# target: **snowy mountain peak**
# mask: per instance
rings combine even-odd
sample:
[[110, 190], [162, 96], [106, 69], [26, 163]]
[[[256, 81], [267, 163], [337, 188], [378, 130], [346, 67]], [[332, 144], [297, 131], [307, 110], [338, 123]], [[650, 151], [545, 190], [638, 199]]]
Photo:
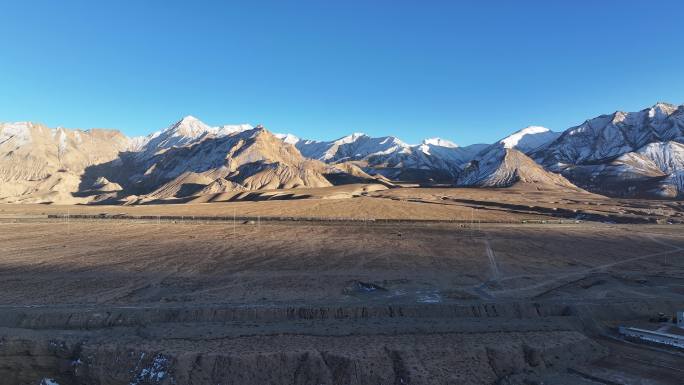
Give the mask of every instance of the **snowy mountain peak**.
[[296, 136], [292, 134], [287, 133], [289, 134], [274, 133], [274, 137], [275, 136], [280, 139], [284, 142], [290, 144], [295, 144], [301, 140]]
[[504, 148], [496, 148], [492, 146], [489, 151], [481, 153], [473, 160], [467, 166], [459, 177], [457, 183], [464, 186], [495, 187], [507, 187], [517, 184], [529, 184], [534, 185], [539, 189], [577, 189], [572, 183], [562, 176], [548, 171], [526, 155], [516, 149]]
[[422, 141], [423, 146], [424, 145], [429, 145], [443, 147], [451, 148], [455, 148], [459, 147], [458, 145], [451, 141], [444, 139], [436, 137], [433, 138], [427, 138]]
[[658, 102], [652, 107], [648, 110], [648, 114], [650, 118], [657, 118], [661, 119], [665, 118], [675, 112], [679, 108], [675, 105], [663, 102]]
[[528, 126], [503, 139], [499, 142], [504, 148], [511, 149], [517, 149], [523, 152], [527, 152], [540, 147], [556, 139], [560, 134], [552, 131], [547, 128], [540, 126]]
[[209, 126], [194, 116], [188, 115], [161, 131], [158, 131], [144, 138], [132, 138], [130, 146], [131, 150], [136, 150], [140, 152], [140, 156], [148, 156], [162, 150], [174, 147], [182, 146], [196, 143], [210, 137], [219, 137], [231, 135], [240, 132], [250, 130], [254, 127], [248, 124], [228, 125], [217, 127]]
[[224, 125], [219, 127], [213, 128], [213, 133], [217, 136], [224, 136], [232, 134], [250, 130], [254, 128], [249, 124], [238, 124], [236, 125]]
[[185, 122], [189, 123], [192, 122], [200, 122], [200, 120], [194, 116], [190, 115], [186, 115], [179, 121], [181, 122]]
[[336, 141], [338, 143], [351, 143], [356, 141], [359, 139], [368, 136], [364, 133], [360, 132], [356, 132], [341, 138]]
[[676, 105], [671, 103], [663, 102], [658, 102], [654, 104], [655, 105], [651, 108], [656, 109], [671, 110], [673, 111], [677, 109], [679, 107]]
[[180, 120], [167, 128], [168, 129], [164, 130], [173, 136], [178, 136], [194, 138], [198, 137], [202, 135], [211, 131], [211, 127], [207, 125], [198, 119], [193, 116], [189, 115], [184, 117]]
[[616, 124], [624, 122], [628, 116], [629, 115], [625, 112], [621, 111], [615, 111], [617, 112], [613, 113], [611, 122], [612, 124]]

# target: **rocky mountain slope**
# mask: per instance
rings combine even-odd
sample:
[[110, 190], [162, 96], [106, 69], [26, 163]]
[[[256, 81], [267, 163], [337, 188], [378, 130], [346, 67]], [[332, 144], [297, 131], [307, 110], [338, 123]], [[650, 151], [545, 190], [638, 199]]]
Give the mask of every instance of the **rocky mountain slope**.
[[17, 123], [0, 123], [0, 201], [21, 202], [48, 202], [57, 201], [72, 203], [82, 202], [84, 199], [71, 194], [78, 191], [81, 181], [80, 177], [88, 167], [115, 160], [119, 153], [128, 149], [132, 141], [118, 131], [95, 129], [85, 131], [60, 128], [52, 129], [40, 124], [25, 122]]
[[[363, 134], [355, 134], [328, 142], [304, 140], [288, 135], [285, 140], [296, 145], [307, 156], [330, 163], [351, 159], [371, 174], [378, 173], [395, 180], [452, 183], [463, 186], [498, 186], [509, 185], [513, 179], [555, 181], [550, 184], [571, 188], [575, 185], [593, 192], [613, 196], [651, 198], [684, 198], [684, 168], [681, 151], [684, 140], [684, 107], [665, 103], [658, 103], [651, 107], [637, 112], [617, 112], [590, 119], [561, 133], [537, 126], [531, 126], [514, 133], [491, 145], [477, 145], [459, 147], [450, 142], [438, 139], [426, 140], [419, 145], [409, 145], [394, 137], [371, 138]], [[522, 168], [528, 169], [528, 177], [532, 174], [535, 178], [524, 178]], [[532, 157], [533, 162], [523, 161], [526, 156]], [[559, 180], [555, 174], [562, 174], [565, 178]], [[545, 171], [546, 177], [539, 179]]]
[[186, 117], [166, 129], [142, 138], [128, 138], [117, 131], [52, 129], [30, 123], [2, 124], [0, 148], [0, 177], [3, 182], [0, 191], [0, 201], [10, 202], [61, 203], [143, 203], [158, 200], [184, 198], [200, 193], [218, 193], [248, 190], [332, 186], [331, 180], [339, 180], [370, 181], [375, 180], [353, 165], [341, 168], [303, 157], [293, 145], [285, 143], [263, 128], [246, 125], [211, 127], [192, 117]]
[[136, 153], [122, 155], [121, 159], [127, 166], [123, 168], [134, 172], [121, 175], [118, 165], [113, 167], [117, 180], [121, 180], [127, 190], [138, 195], [136, 202], [141, 203], [163, 199], [182, 198], [200, 194], [214, 194], [235, 191], [273, 189], [284, 189], [304, 187], [327, 187], [343, 179], [341, 174], [355, 181], [374, 181], [372, 177], [352, 165], [344, 169], [327, 165], [322, 162], [305, 158], [294, 146], [281, 140], [261, 126], [253, 127], [246, 125], [228, 126], [212, 129], [190, 116], [171, 126], [166, 130], [151, 137]]
[[516, 132], [485, 148], [474, 156], [462, 170], [457, 179], [457, 184], [461, 186], [484, 187], [508, 187], [518, 184], [531, 184], [540, 189], [562, 188], [567, 189], [577, 189], [572, 183], [562, 176], [546, 170], [525, 154], [545, 146], [557, 138], [561, 134], [553, 132], [546, 128], [537, 126], [531, 126]]
[[550, 170], [562, 173], [577, 185], [595, 192], [616, 196], [634, 197], [673, 198], [684, 196], [684, 189], [682, 185], [682, 174], [683, 168], [681, 150], [684, 140], [684, 107], [663, 103], [658, 103], [651, 107], [637, 112], [617, 112], [588, 120], [578, 126], [570, 128], [554, 141], [543, 148], [535, 150], [531, 155], [535, 160]]
[[534, 186], [537, 190], [566, 189], [579, 191], [579, 189], [561, 175], [546, 170], [540, 165], [517, 149], [498, 147], [492, 147], [491, 149], [480, 154], [468, 164], [458, 179], [457, 184], [463, 186], [486, 187], [509, 187], [522, 184]]

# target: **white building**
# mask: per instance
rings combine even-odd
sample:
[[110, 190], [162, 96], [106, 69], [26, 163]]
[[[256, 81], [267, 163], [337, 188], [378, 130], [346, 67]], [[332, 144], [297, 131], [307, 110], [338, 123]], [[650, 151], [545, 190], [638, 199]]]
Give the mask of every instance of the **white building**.
[[627, 327], [619, 326], [619, 332], [623, 335], [629, 337], [651, 342], [658, 343], [680, 348], [684, 348], [684, 336], [662, 332], [631, 327]]

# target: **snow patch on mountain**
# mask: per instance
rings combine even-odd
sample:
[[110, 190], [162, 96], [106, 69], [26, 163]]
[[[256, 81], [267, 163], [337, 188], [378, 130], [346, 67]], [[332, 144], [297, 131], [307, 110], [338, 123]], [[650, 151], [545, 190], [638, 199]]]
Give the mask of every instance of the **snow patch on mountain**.
[[58, 156], [62, 156], [66, 151], [68, 145], [66, 132], [62, 127], [58, 128], [53, 131], [53, 135], [58, 144]]
[[170, 137], [175, 137], [196, 138], [207, 133], [213, 129], [206, 124], [193, 116], [189, 115], [183, 118], [172, 126], [171, 125], [167, 131]]
[[682, 170], [684, 170], [684, 144], [671, 141], [667, 142], [657, 142], [651, 143], [639, 149], [639, 150], [635, 152], [651, 160], [662, 171], [668, 174]]
[[[132, 152], [137, 152], [141, 151], [146, 144], [152, 139], [151, 136], [138, 136], [134, 137], [129, 138], [129, 145], [127, 149], [127, 151]], [[159, 132], [154, 133], [158, 135], [161, 133]]]
[[363, 133], [355, 133], [332, 141], [323, 141], [301, 140], [296, 143], [296, 146], [305, 157], [321, 160], [329, 163], [352, 160], [358, 160], [375, 155], [385, 155], [393, 153], [409, 151], [410, 146], [395, 137], [388, 136], [386, 137], [373, 138]]
[[459, 147], [458, 145], [451, 141], [444, 139], [436, 137], [432, 138], [427, 138], [422, 141], [422, 145], [445, 147], [450, 148], [454, 148]]
[[682, 190], [677, 188], [678, 176], [674, 174], [683, 169], [684, 129], [684, 105], [677, 106], [665, 103], [658, 103], [653, 106], [636, 112], [624, 112], [620, 111], [590, 119], [579, 125], [568, 129], [558, 138], [548, 145], [533, 151], [531, 156], [548, 169], [562, 173], [577, 185], [596, 192], [613, 196], [671, 198], [683, 194]]
[[248, 124], [226, 125], [215, 127], [206, 124], [195, 117], [190, 115], [185, 117], [161, 131], [158, 131], [144, 138], [135, 138], [131, 145], [133, 150], [140, 151], [142, 156], [150, 156], [159, 151], [168, 149], [172, 147], [178, 147], [193, 144], [210, 137], [220, 137], [227, 136], [250, 130], [254, 127]]
[[341, 138], [336, 141], [334, 141], [338, 144], [344, 144], [356, 142], [358, 140], [362, 138], [369, 137], [364, 133], [360, 132], [356, 132]]
[[482, 144], [460, 147], [451, 141], [440, 138], [427, 138], [417, 145], [410, 145], [393, 136], [379, 137], [371, 137], [362, 133], [354, 133], [332, 141], [298, 140], [295, 144], [302, 154], [307, 157], [320, 160], [332, 164], [349, 161], [359, 161], [363, 163], [364, 170], [372, 174], [380, 173], [390, 178], [397, 178], [403, 180], [439, 180], [443, 182], [449, 182], [459, 173], [461, 168], [486, 146]]
[[458, 179], [457, 184], [463, 186], [492, 187], [508, 187], [519, 184], [532, 185], [539, 189], [570, 189], [577, 190], [576, 186], [560, 175], [547, 171], [519, 150], [506, 148], [494, 145], [489, 147], [488, 151], [484, 151], [476, 156], [468, 165]]
[[15, 123], [0, 123], [0, 144], [12, 141], [15, 146], [21, 146], [27, 144], [31, 141], [31, 128], [33, 124], [29, 122], [17, 122]]
[[290, 144], [296, 144], [300, 139], [296, 136], [292, 134], [287, 133], [287, 134], [278, 133], [274, 133], [274, 136], [280, 139], [284, 142]]
[[209, 133], [215, 136], [226, 136], [246, 131], [250, 130], [254, 128], [251, 124], [238, 124], [236, 125], [225, 125], [217, 127], [210, 127]]
[[510, 149], [516, 149], [525, 153], [535, 150], [548, 144], [559, 137], [562, 134], [551, 131], [547, 128], [539, 126], [529, 126], [510, 135], [498, 142], [505, 148]]
[[608, 162], [626, 153], [634, 151], [650, 143], [671, 141], [684, 142], [684, 106], [676, 106], [664, 103], [659, 103], [649, 108], [636, 112], [623, 112], [619, 111], [609, 115], [603, 115], [586, 121], [580, 125], [567, 130], [556, 140], [547, 147], [536, 151], [533, 157], [548, 167], [558, 164], [574, 165], [581, 164], [594, 164], [598, 162]]

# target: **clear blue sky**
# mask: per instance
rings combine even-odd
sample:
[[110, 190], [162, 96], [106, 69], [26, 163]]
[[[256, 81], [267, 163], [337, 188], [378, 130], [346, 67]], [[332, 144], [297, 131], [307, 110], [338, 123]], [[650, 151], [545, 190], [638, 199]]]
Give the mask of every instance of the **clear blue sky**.
[[147, 134], [191, 113], [209, 124], [242, 123], [262, 124], [272, 130], [315, 139], [332, 139], [357, 130], [374, 135], [395, 134], [410, 143], [428, 136], [441, 136], [462, 144], [493, 141], [526, 125], [543, 125], [559, 131], [599, 114], [618, 110], [637, 110], [661, 101], [684, 103], [683, 1], [402, 1], [398, 0], [304, 1], [58, 1], [0, 1], [0, 121], [28, 120], [76, 128], [104, 127], [120, 129], [130, 135]]

